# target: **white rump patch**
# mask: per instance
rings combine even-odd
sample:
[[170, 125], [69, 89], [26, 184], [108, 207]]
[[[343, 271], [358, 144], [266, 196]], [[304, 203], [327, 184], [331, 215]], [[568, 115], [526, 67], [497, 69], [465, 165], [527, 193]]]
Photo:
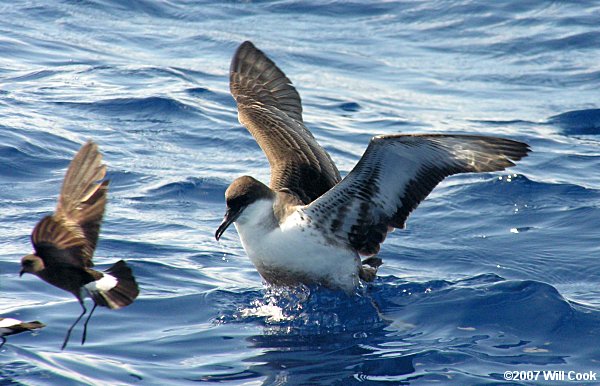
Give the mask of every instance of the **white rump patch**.
[[84, 287], [87, 291], [91, 293], [100, 292], [106, 292], [116, 287], [118, 283], [118, 281], [115, 277], [108, 274], [104, 273], [102, 278], [84, 285]]
[[4, 328], [11, 327], [18, 324], [23, 323], [19, 320], [18, 320], [10, 318], [5, 318], [0, 320], [0, 328]]

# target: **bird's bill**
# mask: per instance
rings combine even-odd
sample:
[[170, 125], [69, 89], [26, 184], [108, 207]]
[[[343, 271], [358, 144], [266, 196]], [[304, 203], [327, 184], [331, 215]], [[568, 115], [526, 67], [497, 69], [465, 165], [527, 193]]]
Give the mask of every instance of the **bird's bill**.
[[233, 210], [230, 208], [228, 208], [222, 222], [216, 231], [215, 236], [216, 240], [218, 241], [227, 228], [238, 218], [241, 212], [241, 210]]
[[19, 273], [19, 277], [22, 277], [25, 272], [24, 268], [23, 270], [22, 268]]

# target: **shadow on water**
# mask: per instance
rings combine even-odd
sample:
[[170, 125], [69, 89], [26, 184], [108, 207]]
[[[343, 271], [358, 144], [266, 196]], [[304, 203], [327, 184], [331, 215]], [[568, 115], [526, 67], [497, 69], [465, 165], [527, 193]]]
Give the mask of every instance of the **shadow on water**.
[[248, 367], [204, 375], [192, 380], [200, 382], [240, 381], [259, 378], [265, 384], [350, 384], [368, 381], [384, 381], [402, 384], [425, 382], [454, 382], [465, 383], [503, 381], [502, 375], [497, 369], [516, 370], [523, 366], [537, 366], [541, 370], [588, 370], [594, 366], [592, 362], [580, 358], [599, 358], [600, 350], [589, 346], [589, 339], [597, 338], [600, 313], [565, 300], [553, 286], [540, 282], [507, 280], [492, 273], [455, 281], [407, 282], [394, 277], [383, 277], [353, 298], [321, 288], [303, 288], [291, 290], [270, 289], [261, 295], [258, 291], [226, 295], [243, 296], [233, 301], [235, 307], [222, 312], [216, 320], [215, 324], [256, 324], [262, 327], [262, 333], [246, 336], [247, 348], [260, 353], [244, 360]]

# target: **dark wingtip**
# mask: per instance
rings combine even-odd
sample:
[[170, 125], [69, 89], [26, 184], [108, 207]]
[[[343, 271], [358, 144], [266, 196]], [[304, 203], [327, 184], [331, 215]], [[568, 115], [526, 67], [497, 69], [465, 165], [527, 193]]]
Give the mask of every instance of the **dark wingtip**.
[[533, 151], [528, 144], [523, 142], [507, 139], [502, 138], [498, 138], [499, 142], [499, 149], [504, 156], [504, 164], [498, 166], [503, 169], [510, 167], [515, 166], [517, 162], [526, 157]]
[[515, 157], [515, 160], [519, 160], [524, 157], [528, 156], [528, 154], [532, 152], [530, 145], [524, 142], [516, 141], [517, 140], [503, 139], [511, 146], [509, 146], [512, 151], [513, 149], [513, 154], [512, 152], [511, 156]]
[[255, 48], [255, 46], [251, 41], [247, 40], [240, 44], [238, 50], [245, 48]]
[[239, 70], [239, 65], [248, 54], [252, 52], [258, 52], [263, 53], [257, 49], [255, 45], [250, 41], [245, 41], [239, 45], [235, 52], [230, 65], [230, 73], [234, 73]]

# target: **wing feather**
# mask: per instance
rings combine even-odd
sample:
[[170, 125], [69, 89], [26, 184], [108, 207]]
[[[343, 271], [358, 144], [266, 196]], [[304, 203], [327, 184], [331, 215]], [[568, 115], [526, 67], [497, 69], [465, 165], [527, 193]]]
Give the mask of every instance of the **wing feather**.
[[76, 224], [58, 220], [53, 216], [46, 216], [35, 226], [31, 236], [31, 240], [37, 255], [43, 259], [46, 266], [64, 264], [73, 265], [79, 267], [86, 267], [86, 261], [80, 258], [84, 249], [86, 244], [85, 237], [80, 227]]
[[98, 182], [104, 178], [106, 171], [106, 166], [102, 164], [102, 157], [96, 144], [89, 140], [79, 151], [70, 163], [63, 182], [56, 211], [57, 214], [63, 214], [67, 217], [77, 216], [79, 207], [81, 203], [87, 201], [99, 188]]
[[304, 208], [305, 213], [316, 223], [326, 227], [342, 241], [364, 255], [370, 256], [377, 253], [390, 228], [403, 228], [409, 215], [440, 181], [449, 175], [471, 172], [487, 172], [503, 170], [527, 155], [530, 149], [526, 144], [502, 138], [467, 135], [394, 135], [374, 137], [357, 165], [339, 184], [314, 202]]
[[328, 154], [317, 142], [311, 133], [303, 124], [301, 98], [291, 82], [272, 60], [250, 42], [244, 42], [237, 50], [232, 60], [230, 71], [230, 86], [231, 92], [238, 105], [238, 119], [251, 133], [268, 158], [271, 168], [270, 188], [276, 191], [286, 188], [297, 194], [304, 203], [311, 202], [334, 186], [341, 178], [338, 170]]
[[59, 262], [65, 259], [76, 266], [89, 267], [93, 266], [92, 259], [97, 242], [104, 212], [109, 181], [100, 181], [105, 177], [106, 166], [102, 164], [102, 157], [95, 142], [89, 141], [80, 149], [71, 162], [65, 176], [55, 213], [42, 219], [33, 230], [31, 239], [38, 256], [44, 259], [46, 264], [53, 261]]

